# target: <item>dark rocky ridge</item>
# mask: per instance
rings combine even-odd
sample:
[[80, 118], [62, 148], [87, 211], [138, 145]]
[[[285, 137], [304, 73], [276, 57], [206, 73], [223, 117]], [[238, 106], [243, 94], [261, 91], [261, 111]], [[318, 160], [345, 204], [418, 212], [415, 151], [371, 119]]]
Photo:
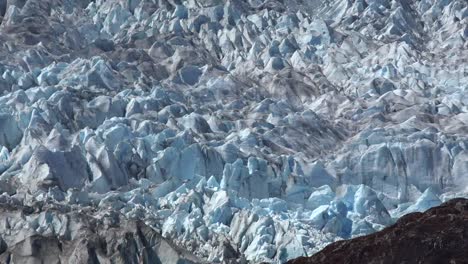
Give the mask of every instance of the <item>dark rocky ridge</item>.
[[309, 258], [303, 257], [287, 262], [291, 264], [297, 264], [344, 263], [348, 264], [359, 263], [426, 263], [468, 263], [468, 199], [455, 199], [422, 213], [414, 213], [404, 216], [395, 224], [377, 233], [349, 240], [336, 242]]

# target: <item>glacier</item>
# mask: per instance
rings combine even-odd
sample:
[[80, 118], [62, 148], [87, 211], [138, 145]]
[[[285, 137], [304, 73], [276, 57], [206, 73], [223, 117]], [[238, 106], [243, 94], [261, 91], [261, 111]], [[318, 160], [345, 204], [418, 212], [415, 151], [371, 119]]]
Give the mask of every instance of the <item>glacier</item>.
[[[331, 242], [369, 234], [383, 229], [405, 214], [424, 211], [452, 198], [468, 196], [468, 6], [465, 0], [329, 0], [325, 1], [239, 0], [0, 0], [0, 203], [27, 206], [47, 204], [70, 210], [91, 210], [143, 221], [166, 240], [193, 253], [203, 263], [282, 263], [300, 256], [310, 256]], [[41, 216], [45, 219], [19, 219], [13, 213], [10, 218], [21, 224], [12, 229], [37, 234], [62, 234], [66, 228], [59, 213]], [[15, 241], [6, 225], [0, 225], [1, 241]]]

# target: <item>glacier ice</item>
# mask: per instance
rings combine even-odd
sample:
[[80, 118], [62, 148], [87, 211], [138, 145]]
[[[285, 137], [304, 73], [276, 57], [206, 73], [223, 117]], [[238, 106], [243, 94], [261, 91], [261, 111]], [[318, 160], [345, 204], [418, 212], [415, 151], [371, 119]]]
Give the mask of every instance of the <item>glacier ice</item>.
[[[25, 205], [52, 204], [71, 211], [92, 208], [98, 212], [118, 213], [127, 218], [142, 220], [165, 238], [208, 262], [283, 262], [296, 257], [312, 254], [333, 241], [369, 234], [390, 225], [405, 214], [424, 211], [450, 198], [468, 195], [468, 95], [467, 59], [468, 55], [468, 5], [462, 0], [405, 1], [399, 0], [327, 1], [192, 0], [188, 1], [144, 0], [53, 1], [47, 0], [0, 1], [0, 194], [0, 202]], [[56, 217], [45, 214], [29, 223], [38, 233], [73, 232], [61, 226]]]

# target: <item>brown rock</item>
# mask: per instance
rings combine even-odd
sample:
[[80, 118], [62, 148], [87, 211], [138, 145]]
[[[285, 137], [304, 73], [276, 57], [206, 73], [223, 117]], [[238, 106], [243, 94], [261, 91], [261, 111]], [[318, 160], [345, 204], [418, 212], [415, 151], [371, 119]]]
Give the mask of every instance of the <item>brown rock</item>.
[[455, 199], [422, 213], [414, 213], [404, 216], [395, 224], [379, 232], [370, 235], [348, 240], [336, 242], [309, 258], [304, 257], [289, 261], [288, 264], [297, 264], [344, 263], [348, 264], [377, 263], [387, 264], [402, 263], [422, 263], [426, 264], [451, 263], [468, 263], [468, 199]]

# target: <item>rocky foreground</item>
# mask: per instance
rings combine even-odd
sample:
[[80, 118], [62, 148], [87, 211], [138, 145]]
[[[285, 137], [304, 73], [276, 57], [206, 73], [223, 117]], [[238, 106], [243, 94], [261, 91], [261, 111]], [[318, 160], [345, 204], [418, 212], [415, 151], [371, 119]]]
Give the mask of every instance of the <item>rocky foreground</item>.
[[[89, 207], [78, 210], [66, 206], [38, 203], [33, 206], [20, 206], [17, 201], [0, 198], [0, 231], [2, 235], [0, 242], [0, 263], [12, 264], [17, 263], [120, 263], [124, 264], [139, 263], [164, 263], [171, 264], [206, 263], [206, 262], [163, 238], [158, 231], [141, 221], [132, 221], [117, 213], [110, 211], [99, 212]], [[336, 242], [309, 258], [304, 257], [289, 261], [288, 264], [307, 264], [336, 263], [351, 264], [356, 263], [455, 263], [468, 263], [468, 199], [455, 199], [422, 213], [413, 213], [402, 217], [393, 225], [377, 233], [353, 239]], [[224, 252], [226, 256], [239, 254], [233, 248]]]
[[304, 264], [339, 263], [348, 264], [369, 263], [424, 263], [428, 264], [447, 263], [468, 263], [468, 199], [455, 199], [422, 213], [414, 213], [406, 215], [399, 219], [397, 223], [379, 232], [366, 236], [344, 241], [340, 241], [332, 244], [310, 258], [304, 257], [289, 261], [288, 264]]

